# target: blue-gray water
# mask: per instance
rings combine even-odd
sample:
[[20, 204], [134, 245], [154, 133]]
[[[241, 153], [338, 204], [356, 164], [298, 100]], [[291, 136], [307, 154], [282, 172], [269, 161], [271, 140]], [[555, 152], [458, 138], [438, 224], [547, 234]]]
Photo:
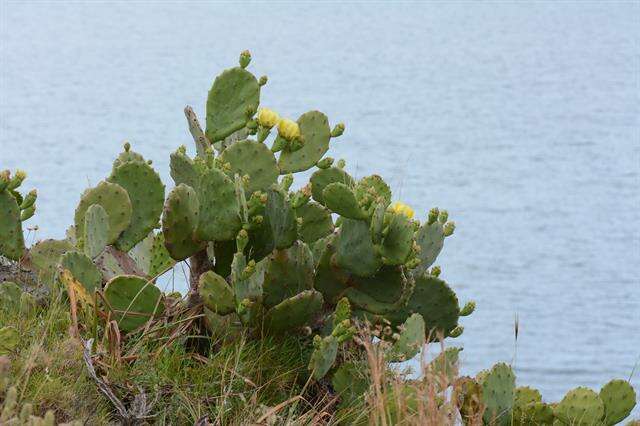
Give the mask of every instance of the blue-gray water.
[[[153, 162], [168, 185], [168, 155], [178, 144], [192, 144], [181, 110], [189, 103], [202, 118], [206, 93], [216, 72], [236, 63], [238, 52], [247, 48], [253, 52], [252, 71], [271, 77], [263, 92], [263, 104], [293, 118], [310, 109], [326, 111], [332, 122], [346, 121], [347, 133], [333, 144], [331, 155], [347, 159], [348, 168], [358, 176], [379, 172], [392, 184], [397, 198], [412, 204], [422, 218], [431, 206], [447, 208], [458, 226], [439, 259], [445, 278], [451, 282], [463, 300], [477, 300], [477, 313], [463, 321], [463, 369], [467, 374], [514, 357], [514, 316], [519, 316], [520, 328], [516, 362], [518, 381], [539, 387], [546, 399], [558, 399], [571, 387], [582, 385], [598, 388], [611, 377], [628, 378], [640, 355], [640, 3], [472, 3], [311, 5], [277, 4], [227, 5], [200, 3], [0, 3], [0, 168], [24, 168], [28, 173], [27, 187], [38, 187], [37, 237], [62, 237], [82, 190], [106, 176], [125, 138]], [[639, 371], [631, 381], [640, 388]]]

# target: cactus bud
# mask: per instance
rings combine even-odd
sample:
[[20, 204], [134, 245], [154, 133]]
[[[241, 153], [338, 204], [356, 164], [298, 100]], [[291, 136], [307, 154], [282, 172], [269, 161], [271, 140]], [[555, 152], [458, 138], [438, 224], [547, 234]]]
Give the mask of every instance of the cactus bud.
[[251, 120], [249, 120], [246, 124], [247, 129], [252, 130], [257, 129], [258, 125], [258, 124], [255, 119], [254, 121], [253, 119]]
[[257, 216], [253, 216], [252, 219], [251, 218], [253, 224], [259, 225], [263, 223], [264, 219], [265, 218], [261, 215], [255, 215]]
[[463, 332], [465, 327], [458, 325], [449, 333], [449, 337], [454, 338], [459, 337]]
[[327, 157], [320, 160], [316, 163], [317, 167], [321, 169], [325, 169], [330, 168], [334, 161], [334, 159], [330, 157]]
[[335, 138], [340, 136], [344, 133], [345, 127], [344, 123], [340, 123], [336, 125], [331, 132], [331, 137]]
[[315, 335], [313, 339], [313, 344], [314, 348], [319, 348], [322, 341], [322, 339], [319, 335]]
[[340, 159], [339, 161], [338, 159], [337, 165], [336, 163], [337, 168], [342, 169], [345, 167], [346, 163], [344, 159]]
[[282, 188], [286, 191], [288, 191], [292, 184], [294, 179], [292, 174], [290, 173], [288, 174], [283, 176], [283, 177], [280, 184]]
[[20, 206], [21, 211], [30, 207], [35, 203], [37, 196], [37, 191], [38, 190], [34, 189], [27, 194], [23, 200], [23, 201]]
[[465, 304], [465, 306], [460, 310], [459, 315], [462, 316], [467, 316], [473, 313], [475, 309], [476, 305], [474, 301], [470, 301]]
[[439, 210], [436, 206], [429, 211], [427, 222], [427, 225], [430, 225], [436, 222], [437, 219], [439, 214]]
[[242, 253], [244, 250], [248, 242], [248, 234], [246, 230], [243, 229], [238, 232], [236, 239], [237, 251], [238, 253]]
[[451, 221], [452, 222], [448, 222], [444, 225], [443, 232], [445, 237], [451, 236], [454, 233], [455, 229], [455, 222]]
[[307, 204], [310, 199], [311, 195], [310, 190], [306, 190], [308, 187], [303, 188], [295, 193], [293, 194], [292, 201], [292, 206], [295, 210], [296, 209], [306, 204]]
[[186, 155], [186, 146], [184, 145], [182, 145], [178, 147], [177, 152], [181, 154]]
[[8, 185], [10, 180], [10, 171], [8, 170], [4, 170], [0, 172], [0, 192], [4, 190]]
[[274, 153], [278, 152], [284, 149], [287, 145], [287, 140], [278, 135], [275, 139], [273, 144], [270, 150]]
[[286, 150], [290, 152], [294, 152], [299, 150], [300, 149], [304, 146], [304, 139], [302, 136], [298, 136], [300, 137], [295, 138], [288, 143], [286, 147]]
[[448, 219], [448, 213], [446, 210], [442, 210], [439, 215], [438, 217], [438, 221], [443, 224], [445, 224]]
[[278, 123], [278, 134], [287, 141], [291, 141], [295, 139], [300, 137], [300, 129], [298, 125], [295, 121], [288, 119], [281, 119]]
[[245, 109], [245, 114], [248, 119], [250, 119], [256, 112], [255, 108], [251, 106], [250, 106]]
[[436, 265], [432, 267], [430, 273], [432, 276], [439, 277], [441, 273], [441, 267]]
[[127, 141], [126, 141], [123, 146], [125, 152], [129, 152], [131, 148], [131, 144]]
[[265, 86], [268, 81], [268, 77], [265, 75], [264, 75], [260, 77], [258, 83], [261, 86]]
[[22, 183], [26, 177], [26, 173], [25, 172], [21, 170], [17, 170], [14, 175], [12, 179], [9, 182], [6, 189], [13, 190], [19, 187]]
[[239, 59], [239, 63], [242, 68], [246, 68], [250, 63], [251, 59], [251, 55], [249, 51], [245, 50], [246, 51], [241, 52]]

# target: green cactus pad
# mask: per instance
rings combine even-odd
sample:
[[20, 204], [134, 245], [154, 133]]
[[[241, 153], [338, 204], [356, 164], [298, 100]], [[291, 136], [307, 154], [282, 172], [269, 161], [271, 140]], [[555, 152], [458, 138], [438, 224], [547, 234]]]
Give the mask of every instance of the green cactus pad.
[[415, 239], [421, 249], [418, 255], [418, 257], [421, 261], [416, 270], [420, 272], [426, 271], [435, 261], [443, 247], [445, 238], [442, 223], [437, 220], [431, 224], [425, 222], [416, 233]]
[[406, 317], [412, 313], [416, 312], [421, 314], [424, 318], [428, 335], [430, 341], [438, 341], [439, 334], [443, 334], [445, 338], [450, 332], [456, 328], [459, 316], [459, 308], [457, 296], [453, 290], [442, 280], [434, 276], [427, 274], [422, 274], [415, 277], [415, 287], [405, 307], [387, 317], [392, 323], [397, 324], [403, 322]]
[[0, 282], [0, 311], [5, 311], [9, 312], [18, 310], [20, 302], [22, 291], [20, 287], [13, 282], [6, 281], [4, 282]]
[[334, 390], [341, 397], [341, 406], [353, 406], [355, 402], [361, 399], [368, 390], [370, 386], [369, 381], [365, 374], [366, 368], [354, 362], [345, 362], [339, 366], [333, 375], [332, 380], [332, 385]]
[[86, 190], [81, 197], [80, 202], [75, 211], [74, 222], [79, 247], [83, 248], [83, 241], [80, 239], [84, 237], [85, 214], [89, 207], [94, 204], [98, 204], [102, 206], [109, 216], [109, 223], [108, 244], [114, 243], [120, 235], [129, 225], [131, 221], [132, 208], [128, 193], [124, 188], [117, 184], [103, 181], [95, 187]]
[[0, 255], [16, 261], [20, 259], [23, 255], [25, 250], [25, 246], [20, 217], [20, 207], [15, 197], [8, 190], [2, 190], [0, 193]]
[[477, 424], [477, 420], [473, 421], [480, 412], [481, 414], [484, 409], [482, 401], [482, 387], [477, 381], [470, 377], [466, 376], [456, 380], [454, 387], [454, 391], [452, 399], [454, 400], [458, 408], [464, 425]]
[[282, 174], [292, 173], [307, 170], [314, 166], [323, 156], [328, 150], [331, 137], [331, 130], [326, 115], [318, 111], [310, 111], [300, 116], [297, 121], [304, 144], [302, 148], [296, 151], [282, 151], [278, 163], [280, 169]]
[[383, 266], [377, 273], [369, 277], [349, 276], [345, 284], [371, 297], [375, 300], [381, 303], [393, 305], [397, 305], [405, 294], [405, 290], [409, 287], [409, 283], [403, 271], [400, 267], [392, 266]]
[[206, 137], [213, 143], [224, 139], [228, 136], [244, 127], [258, 108], [260, 97], [260, 87], [254, 75], [239, 66], [226, 70], [217, 76], [209, 92], [206, 108]]
[[40, 281], [46, 284], [50, 284], [55, 276], [57, 266], [62, 255], [67, 252], [76, 249], [73, 245], [66, 240], [58, 240], [48, 239], [39, 242], [32, 246], [29, 252], [31, 262], [38, 272], [38, 276]]
[[237, 305], [242, 305], [248, 300], [253, 306], [248, 307], [246, 313], [238, 312], [244, 324], [252, 323], [261, 307], [258, 302], [262, 299], [262, 284], [264, 280], [264, 264], [260, 263], [256, 264], [252, 273], [248, 274], [246, 257], [241, 253], [236, 253], [233, 258], [231, 269], [231, 277]]
[[403, 214], [389, 214], [386, 234], [383, 239], [380, 248], [380, 254], [385, 264], [392, 265], [400, 265], [406, 262], [411, 252], [413, 245], [414, 226], [412, 221]]
[[241, 227], [240, 210], [233, 181], [220, 170], [212, 168], [205, 171], [200, 178], [198, 196], [200, 204], [200, 212], [198, 226], [196, 232], [198, 239], [205, 241], [225, 241], [234, 239]]
[[594, 425], [601, 421], [605, 414], [605, 406], [599, 395], [592, 390], [585, 387], [579, 387], [568, 392], [564, 397], [554, 408], [554, 413], [555, 417], [565, 424], [576, 425]]
[[314, 342], [315, 348], [311, 356], [308, 369], [312, 371], [314, 379], [319, 380], [323, 378], [328, 373], [335, 361], [338, 349], [338, 342], [335, 336], [329, 335]]
[[198, 172], [193, 160], [186, 154], [185, 150], [180, 148], [170, 155], [170, 174], [176, 185], [185, 184], [197, 190], [198, 189], [199, 177]]
[[6, 355], [14, 351], [18, 346], [20, 342], [20, 334], [17, 329], [11, 326], [7, 326], [0, 328], [0, 355]]
[[[533, 407], [537, 403], [541, 403], [542, 401], [541, 395], [539, 391], [527, 386], [522, 387], [517, 387], [515, 390], [515, 394], [513, 408], [513, 425], [517, 426], [530, 424], [534, 421], [534, 417], [537, 417], [539, 413], [540, 407]], [[553, 414], [551, 409], [551, 418], [553, 418]], [[540, 424], [538, 421], [534, 424]]]
[[398, 338], [393, 345], [389, 354], [389, 360], [394, 362], [405, 361], [410, 359], [420, 352], [425, 343], [425, 324], [421, 314], [413, 313], [403, 324]]
[[224, 278], [212, 271], [207, 271], [199, 277], [198, 293], [202, 299], [205, 306], [210, 310], [220, 315], [226, 315], [235, 311], [235, 297], [233, 291]]
[[354, 189], [357, 201], [364, 210], [371, 212], [376, 205], [380, 203], [387, 205], [391, 202], [391, 191], [389, 187], [379, 175], [372, 175], [363, 178], [358, 181]]
[[164, 307], [161, 299], [162, 295], [161, 291], [150, 282], [143, 278], [131, 275], [122, 275], [114, 278], [107, 283], [104, 293], [106, 299], [112, 312], [113, 317], [118, 323], [119, 328], [125, 332], [129, 332], [143, 325], [154, 316], [162, 314]]
[[349, 219], [344, 218], [340, 227], [340, 232], [337, 238], [336, 253], [336, 265], [355, 275], [363, 277], [374, 275], [382, 265], [382, 261], [371, 239], [369, 226], [365, 221]]
[[636, 404], [636, 395], [635, 391], [628, 381], [620, 379], [612, 380], [602, 387], [599, 393], [600, 399], [604, 402], [605, 415], [604, 419], [606, 425], [614, 425], [620, 422], [629, 416]]
[[489, 371], [481, 382], [482, 388], [482, 395], [483, 401], [486, 407], [483, 417], [485, 424], [494, 424], [498, 426], [507, 426], [511, 425], [512, 409], [514, 401], [515, 385], [515, 376], [510, 366], [504, 363], [498, 363]]
[[318, 259], [316, 262], [316, 271], [314, 281], [314, 288], [322, 293], [325, 300], [329, 303], [335, 303], [341, 298], [343, 293], [348, 287], [345, 283], [348, 280], [349, 276], [345, 271], [334, 264], [333, 260], [335, 256], [335, 236], [331, 235], [327, 240], [319, 240], [317, 244], [323, 244], [324, 246], [318, 255], [313, 255]]
[[367, 214], [360, 207], [352, 190], [346, 185], [342, 183], [335, 182], [326, 186], [323, 192], [323, 197], [326, 207], [332, 211], [346, 218], [353, 219], [367, 219]]
[[76, 280], [80, 282], [90, 296], [92, 296], [96, 290], [101, 289], [102, 283], [102, 274], [89, 257], [81, 253], [74, 251], [69, 251], [61, 256], [60, 261], [60, 266], [69, 271]]
[[127, 191], [131, 204], [132, 211], [130, 224], [122, 233], [115, 243], [116, 247], [123, 251], [128, 251], [148, 235], [158, 223], [163, 208], [165, 188], [157, 172], [147, 162], [131, 161], [123, 164], [114, 169], [108, 181], [119, 185]]
[[352, 177], [341, 168], [337, 167], [331, 167], [324, 169], [320, 169], [314, 172], [310, 179], [312, 196], [314, 200], [321, 204], [325, 204], [323, 196], [323, 192], [326, 187], [327, 186], [332, 183], [342, 183], [350, 187], [354, 186], [354, 181]]
[[295, 209], [296, 216], [302, 220], [302, 222], [298, 228], [298, 232], [301, 240], [309, 244], [314, 242], [332, 233], [334, 229], [334, 226], [330, 211], [320, 204], [313, 202], [309, 202]]
[[276, 305], [288, 298], [313, 287], [314, 271], [313, 257], [309, 248], [305, 243], [298, 241], [288, 249], [276, 250], [269, 256], [260, 262], [265, 264], [265, 271], [263, 287], [263, 304], [268, 308]]
[[236, 245], [235, 241], [223, 241], [221, 242], [214, 242], [214, 249], [215, 260], [214, 271], [218, 274], [224, 277], [228, 277], [231, 273], [231, 266], [236, 249]]
[[169, 193], [166, 199], [162, 219], [162, 228], [165, 241], [165, 247], [172, 258], [179, 261], [185, 259], [205, 247], [203, 243], [195, 240], [194, 235], [199, 219], [199, 203], [195, 191], [190, 187], [184, 184], [180, 184]]
[[314, 318], [322, 308], [323, 300], [322, 294], [314, 290], [307, 290], [287, 299], [270, 309], [265, 316], [265, 327], [273, 333], [282, 333], [287, 332], [311, 323]]
[[271, 230], [272, 239], [275, 248], [280, 249], [287, 248], [291, 246], [297, 238], [297, 223], [295, 214], [290, 201], [286, 193], [281, 188], [273, 187], [267, 193], [268, 197], [265, 209], [265, 219]]
[[429, 363], [427, 367], [429, 373], [429, 377], [436, 381], [440, 390], [446, 389], [449, 385], [453, 383], [457, 376], [459, 371], [459, 353], [464, 349], [457, 347], [448, 347]]
[[139, 269], [146, 275], [153, 278], [164, 272], [176, 264], [170, 256], [164, 244], [164, 235], [160, 232], [157, 234], [150, 232], [148, 236], [136, 245], [133, 249], [129, 251], [129, 255], [132, 257]]
[[246, 189], [249, 194], [259, 190], [266, 191], [270, 186], [276, 182], [279, 175], [279, 171], [274, 154], [271, 151], [265, 144], [249, 140], [244, 140], [233, 144], [222, 152], [220, 159], [223, 163], [229, 163], [231, 167], [230, 176], [232, 177], [237, 174], [240, 176], [249, 175], [249, 181]]
[[87, 210], [84, 216], [84, 234], [83, 238], [84, 248], [84, 253], [92, 259], [99, 255], [104, 249], [108, 243], [109, 235], [109, 217], [105, 209], [99, 204], [92, 204]]

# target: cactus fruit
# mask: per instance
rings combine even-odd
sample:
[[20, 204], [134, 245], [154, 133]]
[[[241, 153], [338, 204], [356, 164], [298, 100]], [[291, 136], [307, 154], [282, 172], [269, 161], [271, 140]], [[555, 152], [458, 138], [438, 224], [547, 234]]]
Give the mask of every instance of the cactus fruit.
[[312, 196], [314, 200], [321, 204], [325, 205], [323, 194], [324, 189], [330, 184], [335, 182], [342, 183], [350, 187], [354, 186], [354, 181], [352, 177], [341, 168], [335, 167], [330, 167], [328, 168], [321, 168], [313, 173], [310, 179]]
[[233, 177], [236, 175], [243, 176], [248, 175], [249, 179], [245, 189], [249, 194], [259, 190], [266, 191], [270, 186], [276, 182], [279, 175], [279, 171], [275, 157], [271, 151], [262, 143], [250, 140], [244, 140], [233, 144], [222, 152], [219, 160], [223, 163], [228, 163], [230, 166], [229, 176]]
[[605, 406], [599, 395], [592, 390], [585, 387], [579, 387], [568, 392], [564, 397], [554, 408], [554, 416], [564, 424], [577, 425], [590, 425], [597, 424], [605, 416]]
[[325, 376], [334, 364], [337, 355], [338, 347], [338, 341], [336, 337], [332, 335], [327, 336], [323, 338], [318, 335], [316, 335], [313, 342], [314, 347], [309, 364], [309, 369], [316, 380], [319, 380]]
[[109, 220], [108, 244], [113, 244], [124, 230], [128, 227], [131, 221], [132, 208], [128, 193], [125, 189], [118, 184], [102, 181], [95, 187], [86, 190], [81, 197], [79, 204], [75, 210], [74, 223], [78, 240], [78, 247], [83, 248], [83, 243], [85, 220], [85, 213], [92, 204], [100, 204], [108, 214]]
[[199, 219], [196, 231], [196, 237], [202, 241], [224, 241], [233, 239], [241, 228], [240, 213], [240, 208], [236, 194], [234, 182], [220, 170], [213, 168], [209, 168], [200, 175], [199, 188], [197, 195], [199, 202]]
[[87, 210], [84, 216], [84, 233], [83, 237], [84, 251], [85, 254], [92, 259], [99, 255], [104, 249], [108, 243], [109, 237], [109, 218], [107, 213], [103, 207], [99, 204], [92, 204]]
[[466, 316], [471, 315], [475, 310], [476, 304], [474, 301], [470, 301], [465, 304], [463, 308], [460, 309], [459, 316]]
[[619, 423], [628, 416], [636, 405], [636, 392], [627, 380], [616, 379], [618, 380], [612, 380], [603, 386], [599, 393], [599, 395], [604, 404], [605, 414], [604, 419], [605, 425], [613, 425]]
[[83, 254], [75, 251], [69, 251], [61, 256], [60, 261], [60, 265], [63, 269], [68, 270], [77, 281], [80, 282], [91, 297], [96, 290], [100, 290], [102, 285], [102, 275], [100, 271], [95, 265], [90, 258]]
[[320, 204], [315, 202], [308, 202], [305, 204], [295, 208], [296, 217], [302, 220], [298, 227], [298, 233], [301, 240], [309, 244], [327, 236], [334, 231], [334, 224], [331, 215], [331, 211]]
[[410, 359], [420, 352], [425, 342], [425, 322], [420, 314], [414, 313], [401, 325], [398, 339], [396, 340], [391, 349], [389, 355], [389, 360], [394, 361], [405, 361]]
[[203, 248], [204, 244], [194, 239], [197, 226], [199, 222], [199, 210], [200, 206], [195, 191], [190, 187], [184, 184], [180, 184], [169, 193], [166, 200], [162, 217], [162, 229], [165, 241], [165, 245], [167, 250], [173, 259], [177, 260], [181, 260], [185, 259]]
[[104, 295], [110, 309], [114, 318], [118, 323], [119, 328], [126, 332], [130, 332], [143, 325], [153, 317], [162, 314], [164, 306], [161, 300], [162, 295], [159, 289], [152, 283], [141, 277], [130, 275], [121, 275], [110, 280], [105, 287]]
[[213, 143], [223, 140], [235, 132], [245, 127], [247, 123], [258, 109], [260, 98], [260, 85], [255, 76], [241, 67], [235, 67], [225, 71], [216, 78], [209, 92], [206, 108], [206, 137]]
[[163, 208], [165, 188], [157, 172], [148, 163], [136, 161], [129, 161], [114, 168], [108, 181], [119, 185], [126, 190], [130, 201], [132, 210], [130, 223], [118, 238], [114, 245], [120, 250], [127, 251], [134, 247], [138, 242], [145, 238], [158, 222]]
[[480, 382], [482, 389], [482, 395], [483, 401], [486, 407], [483, 416], [485, 424], [492, 424], [506, 426], [511, 425], [512, 411], [514, 402], [515, 388], [515, 376], [510, 366], [504, 363], [498, 363], [486, 374]]
[[206, 308], [219, 315], [226, 315], [235, 311], [235, 303], [234, 294], [228, 283], [219, 275], [212, 271], [208, 271], [200, 276], [199, 281], [198, 292]]
[[25, 246], [21, 222], [21, 214], [20, 207], [15, 197], [6, 189], [0, 191], [0, 255], [4, 256], [10, 259], [18, 260], [24, 255]]

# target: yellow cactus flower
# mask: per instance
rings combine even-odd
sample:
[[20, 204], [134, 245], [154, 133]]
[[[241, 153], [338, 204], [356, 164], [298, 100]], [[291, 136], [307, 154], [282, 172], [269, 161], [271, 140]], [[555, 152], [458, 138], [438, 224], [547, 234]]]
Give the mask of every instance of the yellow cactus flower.
[[295, 121], [288, 119], [281, 119], [278, 124], [278, 132], [281, 137], [285, 139], [290, 141], [300, 137], [300, 130], [298, 125]]
[[401, 202], [395, 202], [389, 206], [388, 210], [393, 213], [396, 214], [400, 214], [404, 215], [410, 219], [414, 216], [414, 210], [409, 206], [408, 205]]
[[258, 123], [262, 126], [266, 128], [270, 129], [276, 125], [280, 120], [279, 114], [270, 109], [266, 108], [261, 108], [258, 112], [257, 119]]

